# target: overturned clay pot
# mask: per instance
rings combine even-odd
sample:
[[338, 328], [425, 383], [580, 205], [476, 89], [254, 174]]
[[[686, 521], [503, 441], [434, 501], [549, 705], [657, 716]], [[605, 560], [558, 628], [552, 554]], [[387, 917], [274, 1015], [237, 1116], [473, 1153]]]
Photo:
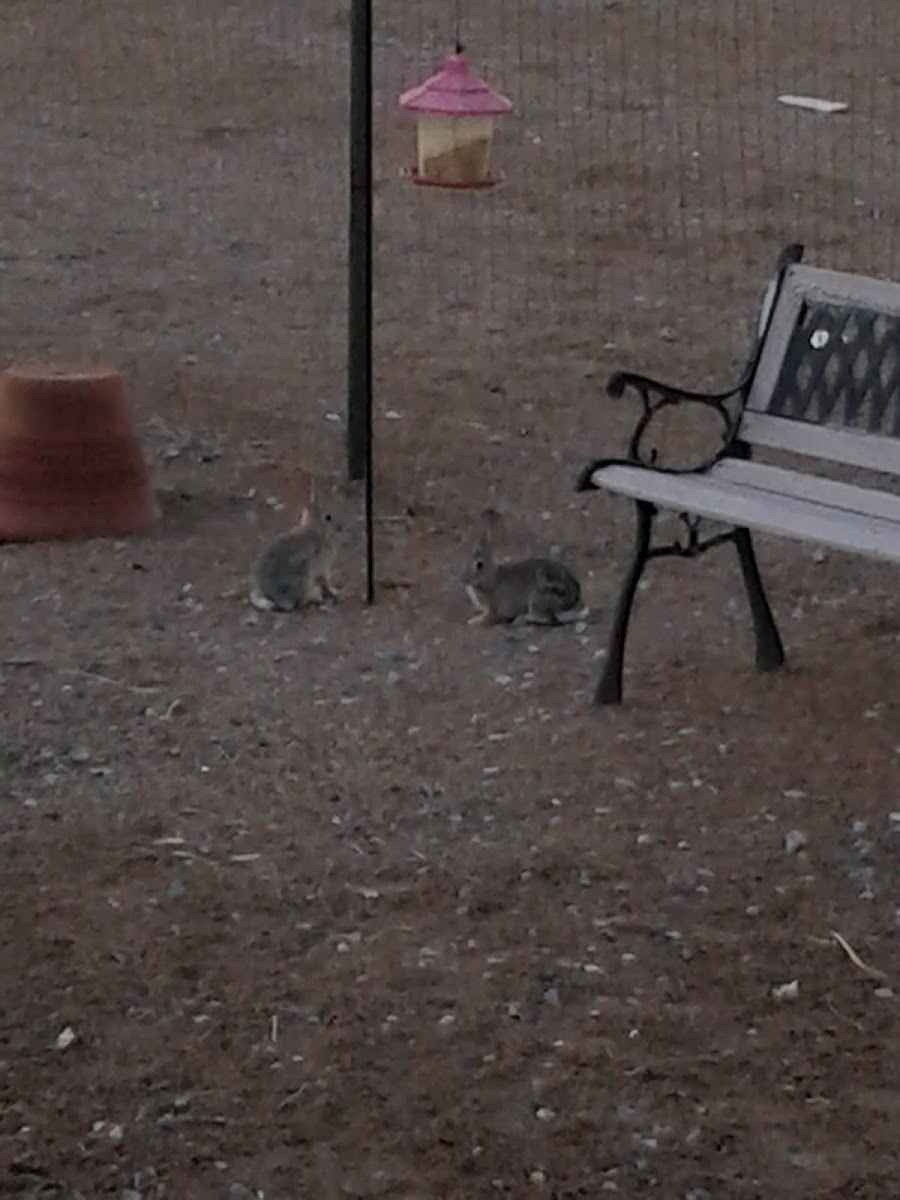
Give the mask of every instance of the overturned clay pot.
[[124, 535], [145, 529], [155, 517], [155, 506], [143, 454], [131, 422], [122, 380], [117, 372], [104, 367], [71, 368], [42, 365], [15, 365], [0, 374], [0, 541], [23, 541]]

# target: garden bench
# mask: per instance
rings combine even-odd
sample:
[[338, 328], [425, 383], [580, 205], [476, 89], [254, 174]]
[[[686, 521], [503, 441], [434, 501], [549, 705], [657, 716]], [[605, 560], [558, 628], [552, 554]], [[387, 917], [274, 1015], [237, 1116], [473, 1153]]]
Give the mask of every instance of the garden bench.
[[[633, 499], [637, 511], [636, 544], [614, 613], [604, 668], [594, 696], [598, 704], [620, 703], [625, 642], [636, 589], [648, 560], [667, 556], [694, 557], [729, 541], [736, 549], [755, 632], [757, 669], [770, 672], [784, 664], [784, 649], [759, 573], [750, 532], [756, 530], [900, 563], [900, 284], [802, 265], [803, 247], [794, 244], [783, 251], [765, 293], [747, 367], [735, 387], [719, 393], [692, 392], [624, 371], [609, 378], [608, 393], [617, 398], [629, 387], [638, 393], [643, 406], [625, 457], [594, 460], [579, 473], [578, 491], [604, 489]], [[698, 405], [721, 421], [721, 442], [706, 462], [686, 468], [663, 466], [647, 439], [655, 417], [665, 409], [681, 404]], [[652, 532], [659, 508], [679, 516], [686, 531], [669, 544], [654, 545]], [[816, 472], [824, 462], [868, 470], [867, 486], [843, 482]], [[791, 452], [803, 465], [791, 469], [753, 460], [756, 447]], [[726, 531], [700, 536], [703, 520], [725, 524]]]

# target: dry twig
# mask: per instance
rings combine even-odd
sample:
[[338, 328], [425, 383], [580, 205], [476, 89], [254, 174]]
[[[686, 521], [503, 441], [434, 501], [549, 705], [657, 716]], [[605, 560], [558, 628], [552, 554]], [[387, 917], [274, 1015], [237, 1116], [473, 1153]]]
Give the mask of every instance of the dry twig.
[[886, 980], [887, 976], [882, 970], [866, 965], [846, 940], [839, 932], [832, 930], [832, 936], [845, 952], [857, 968], [870, 977], [882, 980]]

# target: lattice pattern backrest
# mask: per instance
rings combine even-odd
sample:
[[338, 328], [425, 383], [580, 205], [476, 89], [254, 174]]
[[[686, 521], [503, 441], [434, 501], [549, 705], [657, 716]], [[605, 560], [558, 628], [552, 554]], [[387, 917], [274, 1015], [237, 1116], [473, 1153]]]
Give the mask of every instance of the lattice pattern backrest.
[[831, 428], [851, 430], [900, 438], [900, 284], [794, 265], [789, 267], [747, 403], [748, 410]]

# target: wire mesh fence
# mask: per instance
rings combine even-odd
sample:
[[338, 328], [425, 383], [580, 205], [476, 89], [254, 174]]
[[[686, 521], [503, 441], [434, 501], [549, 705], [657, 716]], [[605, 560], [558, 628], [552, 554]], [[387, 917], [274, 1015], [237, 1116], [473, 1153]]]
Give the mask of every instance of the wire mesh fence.
[[[486, 349], [496, 376], [537, 358], [552, 362], [562, 388], [601, 347], [647, 345], [644, 359], [671, 357], [673, 341], [707, 339], [710, 372], [720, 370], [743, 349], [744, 326], [721, 327], [721, 312], [743, 313], [783, 242], [804, 240], [813, 260], [890, 277], [900, 271], [898, 9], [895, 0], [689, 0], [504, 0], [448, 6], [435, 0], [375, 0], [377, 360], [381, 388], [436, 388], [449, 377], [464, 382], [474, 354]], [[0, 328], [5, 356], [103, 354], [122, 364], [156, 394], [189, 388], [240, 412], [263, 390], [275, 412], [341, 413], [344, 386], [349, 3], [224, 0], [8, 0], [0, 17], [0, 191]], [[502, 186], [466, 195], [413, 187], [399, 172], [412, 158], [412, 129], [395, 104], [399, 92], [434, 71], [459, 33], [474, 67], [515, 102], [497, 137]], [[785, 92], [844, 101], [847, 111], [827, 116], [784, 105]]]

